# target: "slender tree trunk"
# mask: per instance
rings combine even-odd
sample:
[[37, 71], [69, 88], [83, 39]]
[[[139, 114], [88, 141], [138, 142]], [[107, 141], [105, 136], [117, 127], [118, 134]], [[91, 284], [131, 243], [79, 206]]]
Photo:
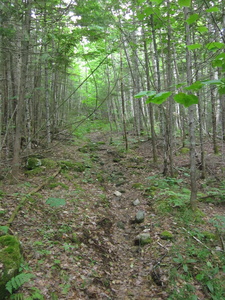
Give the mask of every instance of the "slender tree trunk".
[[[197, 207], [197, 202], [196, 204], [197, 194], [197, 186], [196, 165], [196, 159], [195, 154], [196, 156], [195, 141], [195, 111], [196, 113], [195, 105], [191, 105], [188, 109], [189, 117], [189, 128], [190, 150], [190, 170], [191, 190], [191, 194], [190, 201], [191, 207], [194, 211]], [[186, 47], [186, 58], [187, 80], [187, 84], [190, 85], [192, 84], [192, 69], [191, 58], [191, 54], [190, 50]], [[191, 44], [191, 40], [189, 24], [185, 22], [186, 45], [187, 46]], [[185, 20], [187, 20], [189, 16], [189, 10], [187, 7], [184, 8]]]
[[21, 52], [19, 60], [19, 72], [18, 77], [19, 75], [18, 96], [17, 107], [16, 120], [16, 124], [14, 144], [13, 154], [12, 169], [13, 175], [17, 178], [20, 166], [20, 161], [21, 139], [21, 133], [23, 126], [23, 117], [25, 98], [26, 89], [27, 69], [29, 50], [30, 23], [31, 13], [30, 4], [30, 0], [26, 0], [25, 7], [24, 19], [22, 29], [21, 48]]
[[[152, 145], [153, 161], [156, 162], [157, 160], [156, 141], [155, 129], [154, 118], [154, 114], [153, 107], [151, 103], [149, 103], [148, 106], [150, 121], [151, 137]], [[151, 90], [150, 81], [149, 62], [147, 50], [147, 46], [145, 37], [145, 33], [143, 29], [144, 43], [144, 51], [145, 63], [145, 67], [147, 86], [147, 90]]]
[[125, 142], [125, 146], [126, 152], [128, 149], [128, 143], [127, 134], [126, 121], [125, 100], [124, 91], [123, 74], [123, 62], [122, 53], [120, 53], [120, 63], [121, 79], [120, 84], [121, 92], [122, 108], [122, 115], [123, 129], [123, 133]]

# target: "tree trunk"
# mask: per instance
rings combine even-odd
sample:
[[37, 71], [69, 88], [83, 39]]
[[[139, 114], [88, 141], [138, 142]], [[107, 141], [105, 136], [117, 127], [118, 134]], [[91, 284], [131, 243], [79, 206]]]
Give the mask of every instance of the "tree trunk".
[[[196, 164], [196, 159], [195, 154], [196, 156], [195, 141], [195, 112], [196, 110], [194, 105], [192, 105], [188, 108], [189, 120], [189, 128], [190, 150], [190, 171], [191, 189], [191, 193], [190, 202], [192, 210], [196, 210], [197, 206], [196, 200], [197, 198], [197, 191]], [[186, 60], [187, 80], [187, 84], [190, 85], [192, 84], [192, 69], [191, 58], [191, 54], [190, 50], [186, 47]], [[189, 24], [185, 22], [186, 45], [187, 46], [191, 44], [191, 40]], [[189, 10], [186, 6], [184, 9], [185, 20], [187, 20], [189, 16]]]
[[16, 124], [14, 144], [13, 155], [12, 168], [13, 176], [17, 178], [20, 166], [20, 161], [21, 139], [21, 134], [23, 126], [23, 118], [25, 98], [26, 88], [27, 73], [27, 69], [29, 50], [30, 23], [31, 13], [30, 0], [26, 0], [25, 4], [24, 15], [24, 19], [22, 27], [21, 47], [21, 51], [19, 59], [19, 65], [18, 63], [19, 69], [18, 76], [19, 80], [18, 89], [18, 96], [16, 116]]

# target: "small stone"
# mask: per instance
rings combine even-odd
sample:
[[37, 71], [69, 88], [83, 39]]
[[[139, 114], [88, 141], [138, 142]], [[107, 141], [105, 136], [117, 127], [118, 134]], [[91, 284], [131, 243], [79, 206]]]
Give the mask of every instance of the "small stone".
[[145, 214], [145, 212], [140, 210], [136, 213], [135, 220], [136, 223], [140, 223], [144, 222]]
[[152, 239], [151, 238], [150, 233], [140, 233], [140, 234], [136, 236], [135, 241], [135, 245], [139, 245], [143, 246], [147, 244], [151, 243]]
[[138, 199], [137, 199], [133, 201], [133, 205], [136, 206], [138, 206], [140, 204], [140, 200]]
[[122, 196], [122, 193], [118, 191], [115, 191], [114, 194], [115, 196], [120, 197]]

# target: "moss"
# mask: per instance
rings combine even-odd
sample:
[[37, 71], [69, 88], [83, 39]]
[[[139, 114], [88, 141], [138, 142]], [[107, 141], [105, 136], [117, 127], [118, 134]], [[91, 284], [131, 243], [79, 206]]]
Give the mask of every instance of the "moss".
[[173, 234], [169, 231], [163, 231], [160, 235], [161, 238], [165, 240], [172, 240], [174, 238]]
[[139, 189], [143, 189], [143, 184], [141, 183], [134, 183], [132, 186], [132, 188]]
[[216, 234], [206, 231], [202, 232], [202, 234], [203, 234], [205, 239], [208, 240], [216, 240], [218, 238]]
[[42, 165], [46, 167], [47, 168], [55, 168], [57, 166], [57, 162], [54, 162], [56, 161], [49, 159], [45, 158], [41, 160]]
[[5, 299], [7, 292], [5, 288], [6, 283], [13, 277], [17, 275], [22, 261], [22, 256], [19, 241], [13, 236], [9, 235], [5, 235], [5, 236], [0, 237], [0, 261], [2, 265], [0, 272], [0, 299]]
[[142, 233], [138, 235], [135, 239], [135, 245], [142, 246], [149, 244], [152, 242], [152, 238], [151, 238], [149, 233]]
[[77, 162], [65, 161], [61, 161], [60, 164], [62, 169], [65, 170], [72, 170], [77, 172], [81, 172], [85, 171], [86, 167], [84, 163], [82, 162]]
[[189, 148], [184, 147], [180, 149], [180, 153], [182, 154], [186, 154], [189, 153]]
[[29, 176], [34, 176], [43, 172], [43, 168], [39, 167], [36, 168], [31, 170], [28, 170], [24, 173]]
[[95, 143], [87, 143], [89, 144], [85, 145], [77, 150], [80, 152], [85, 153], [87, 153], [92, 152], [98, 150], [98, 145]]
[[35, 157], [29, 157], [27, 161], [26, 166], [27, 170], [32, 170], [41, 166], [42, 164], [41, 160]]

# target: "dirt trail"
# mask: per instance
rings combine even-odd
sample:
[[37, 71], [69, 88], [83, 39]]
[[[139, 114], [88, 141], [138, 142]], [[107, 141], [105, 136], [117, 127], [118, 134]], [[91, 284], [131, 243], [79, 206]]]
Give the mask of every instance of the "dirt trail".
[[[24, 196], [55, 173], [56, 167], [63, 166], [61, 172], [37, 193], [30, 197], [26, 204], [19, 212], [10, 229], [12, 233], [18, 236], [22, 244], [25, 261], [23, 268], [27, 272], [31, 272], [35, 277], [19, 289], [18, 293], [22, 293], [26, 296], [31, 296], [35, 291], [41, 295], [38, 299], [62, 300], [69, 299], [86, 300], [90, 299], [107, 300], [121, 300], [168, 299], [171, 290], [168, 286], [170, 270], [174, 262], [170, 250], [174, 245], [173, 241], [161, 239], [160, 235], [162, 231], [167, 230], [172, 231], [176, 236], [176, 241], [182, 249], [182, 229], [178, 227], [173, 218], [168, 215], [164, 218], [155, 212], [151, 196], [154, 192], [151, 178], [159, 176], [161, 170], [159, 164], [153, 164], [151, 154], [151, 142], [133, 140], [127, 153], [123, 152], [123, 145], [114, 136], [112, 144], [109, 136], [99, 133], [91, 133], [88, 140], [76, 146], [73, 139], [62, 142], [56, 144], [51, 153], [48, 152], [45, 158], [53, 160], [58, 164], [48, 167], [42, 167], [37, 175], [22, 175], [19, 184], [4, 183], [4, 190], [6, 197], [1, 199], [1, 205], [5, 213], [2, 217], [2, 225], [6, 224], [16, 206]], [[142, 246], [135, 242], [136, 235], [144, 232], [150, 234], [151, 243]], [[65, 200], [65, 206], [52, 207], [45, 201], [50, 198], [54, 200], [61, 199]], [[138, 211], [144, 211], [145, 215], [144, 222], [135, 223], [135, 216]], [[205, 205], [206, 215], [211, 215], [210, 207]], [[76, 161], [80, 163], [81, 169], [73, 166]], [[136, 206], [132, 203], [137, 199], [141, 202]], [[199, 299], [204, 299], [204, 295], [198, 294]]]

